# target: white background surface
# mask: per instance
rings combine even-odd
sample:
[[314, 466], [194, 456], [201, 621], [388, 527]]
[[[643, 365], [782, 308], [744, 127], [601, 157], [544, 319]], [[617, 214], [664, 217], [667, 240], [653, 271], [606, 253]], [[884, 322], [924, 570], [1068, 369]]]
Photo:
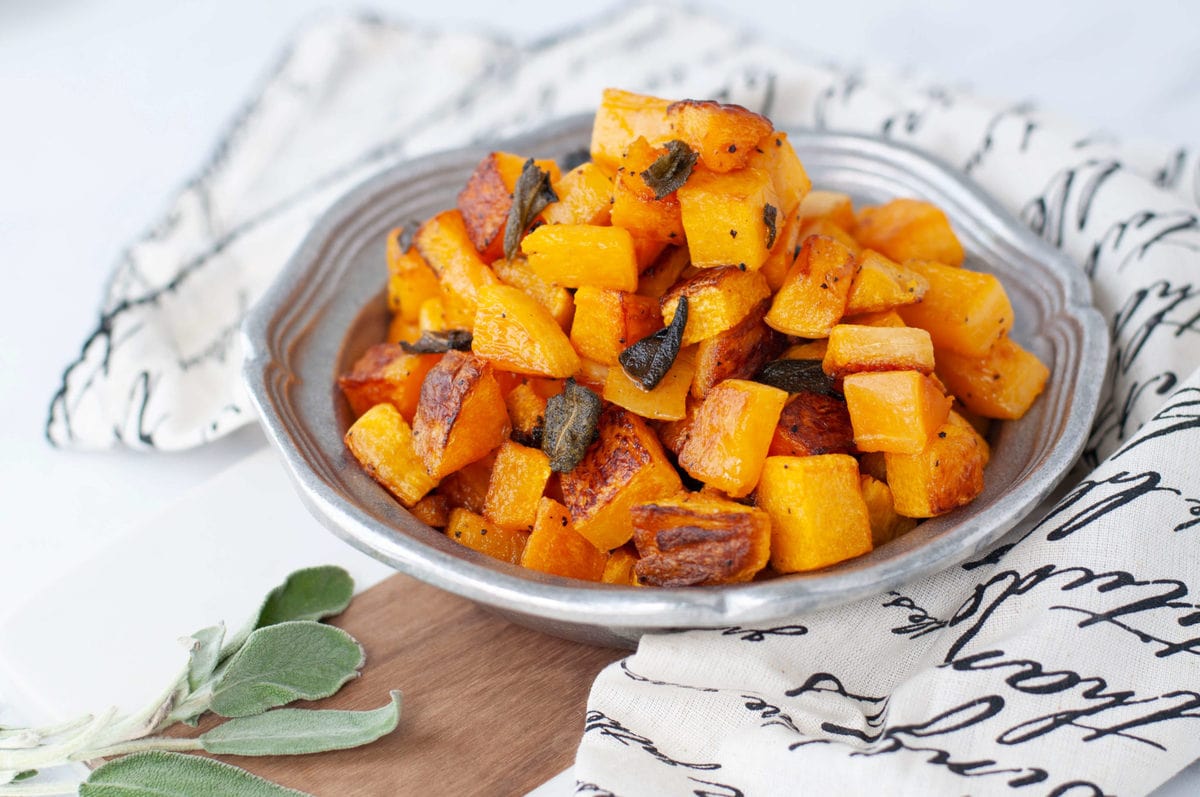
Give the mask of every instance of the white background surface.
[[[188, 490], [262, 445], [260, 433], [249, 429], [201, 451], [176, 455], [59, 452], [47, 447], [40, 431], [61, 368], [72, 358], [92, 325], [105, 276], [125, 243], [157, 219], [178, 187], [205, 162], [218, 137], [265, 74], [296, 27], [319, 13], [361, 5], [301, 0], [270, 2], [124, 0], [0, 0], [0, 333], [0, 624], [30, 596], [44, 592], [62, 573], [99, 556], [121, 555], [121, 537], [150, 518], [174, 551], [185, 552], [192, 543], [188, 524], [161, 513]], [[917, 3], [809, 2], [698, 3], [819, 60], [904, 66], [951, 85], [966, 85], [993, 97], [1033, 100], [1042, 107], [1127, 139], [1144, 138], [1179, 144], [1200, 144], [1200, 5], [1183, 2], [1093, 2]], [[377, 2], [373, 6], [386, 16], [490, 30], [524, 43], [621, 8], [621, 3], [509, 2]], [[252, 509], [253, 491], [227, 493], [221, 516], [236, 519]], [[53, 621], [29, 628], [25, 644], [58, 639]], [[290, 496], [280, 489], [268, 494], [285, 512]], [[13, 700], [0, 686], [0, 718]], [[194, 590], [213, 589], [213, 582], [196, 580]], [[1183, 792], [1200, 791], [1200, 773]]]

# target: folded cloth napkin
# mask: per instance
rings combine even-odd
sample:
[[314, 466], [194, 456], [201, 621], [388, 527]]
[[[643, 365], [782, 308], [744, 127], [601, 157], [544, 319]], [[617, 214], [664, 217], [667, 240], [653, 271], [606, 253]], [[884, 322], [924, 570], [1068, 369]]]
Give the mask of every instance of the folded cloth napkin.
[[53, 401], [46, 435], [60, 445], [186, 448], [220, 436], [252, 419], [239, 385], [238, 323], [324, 207], [355, 182], [387, 165], [437, 149], [501, 137], [593, 106], [609, 84], [674, 97], [719, 97], [768, 114], [781, 126], [869, 132], [919, 147], [960, 168], [1082, 267], [1093, 281], [1096, 304], [1112, 325], [1113, 353], [1099, 414], [1084, 455], [1086, 477], [985, 556], [874, 600], [794, 618], [773, 628], [734, 628], [645, 637], [635, 655], [601, 673], [593, 690], [576, 766], [580, 794], [1142, 794], [1200, 755], [1200, 678], [1200, 476], [1200, 290], [1200, 165], [1195, 151], [1129, 148], [1079, 131], [1024, 104], [1000, 104], [881, 71], [846, 71], [813, 64], [710, 17], [671, 7], [628, 7], [603, 22], [523, 50], [490, 38], [356, 18], [327, 20], [301, 35], [200, 176], [187, 186], [163, 221], [129, 250], [113, 276], [99, 323]]

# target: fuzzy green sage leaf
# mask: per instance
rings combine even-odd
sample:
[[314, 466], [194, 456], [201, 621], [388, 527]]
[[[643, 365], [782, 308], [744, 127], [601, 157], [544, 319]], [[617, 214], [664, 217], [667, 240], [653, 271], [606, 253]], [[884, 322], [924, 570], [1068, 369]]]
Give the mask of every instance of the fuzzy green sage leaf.
[[588, 448], [597, 437], [597, 423], [601, 410], [601, 401], [595, 392], [569, 378], [565, 384], [563, 392], [550, 398], [547, 402], [542, 435], [542, 450], [549, 457], [551, 471], [563, 473], [572, 471], [583, 458]]
[[522, 236], [537, 216], [548, 205], [559, 200], [551, 185], [549, 173], [541, 170], [530, 157], [525, 163], [515, 186], [512, 201], [506, 221], [504, 240], [504, 253], [506, 258], [510, 260], [515, 256]]
[[238, 717], [254, 715], [298, 699], [319, 699], [334, 694], [347, 682], [356, 677], [365, 660], [362, 648], [349, 634], [338, 628], [310, 621], [291, 621], [260, 628], [251, 634], [244, 645], [230, 660], [213, 687], [210, 709], [223, 717]]
[[680, 350], [688, 316], [688, 297], [684, 295], [679, 298], [675, 312], [671, 322], [666, 328], [658, 331], [627, 348], [618, 356], [619, 363], [628, 376], [639, 383], [644, 390], [652, 390], [659, 384], [674, 363]]
[[228, 720], [199, 737], [205, 751], [215, 754], [256, 756], [305, 754], [351, 748], [370, 743], [394, 730], [399, 722], [401, 706], [401, 692], [392, 690], [390, 703], [380, 708], [368, 711], [279, 709], [255, 716]]
[[354, 583], [347, 571], [338, 566], [317, 566], [294, 571], [283, 583], [272, 590], [267, 596], [259, 612], [255, 627], [260, 628], [279, 623], [298, 620], [310, 620], [315, 621], [340, 614], [349, 604], [353, 595]]
[[639, 174], [643, 180], [655, 193], [655, 199], [661, 200], [684, 185], [691, 173], [699, 155], [680, 140], [672, 140], [665, 144], [667, 152], [660, 156], [646, 169]]
[[189, 690], [194, 692], [211, 677], [220, 661], [222, 644], [224, 639], [225, 629], [222, 624], [199, 630], [191, 636], [187, 674], [187, 683]]
[[821, 360], [809, 359], [781, 359], [764, 364], [753, 378], [757, 382], [781, 389], [791, 393], [810, 392], [840, 398], [841, 394], [836, 390], [834, 380], [823, 372]]
[[79, 790], [80, 797], [311, 797], [302, 792], [277, 785], [234, 766], [208, 758], [171, 752], [152, 751], [129, 755], [109, 762], [94, 770]]

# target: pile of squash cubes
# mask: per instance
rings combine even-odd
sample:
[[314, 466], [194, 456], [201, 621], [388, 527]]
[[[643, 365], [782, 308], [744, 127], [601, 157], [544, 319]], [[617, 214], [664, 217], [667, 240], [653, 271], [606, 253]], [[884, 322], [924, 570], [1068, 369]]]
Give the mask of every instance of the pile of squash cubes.
[[822, 568], [868, 552], [917, 525], [972, 501], [983, 489], [988, 418], [1019, 419], [1042, 390], [1049, 370], [1008, 336], [1014, 309], [996, 277], [963, 268], [964, 252], [944, 213], [927, 202], [906, 198], [855, 211], [848, 195], [814, 190], [786, 134], [741, 106], [689, 100], [678, 102], [609, 89], [596, 115], [589, 156], [571, 168], [498, 151], [483, 158], [459, 195], [457, 206], [387, 239], [388, 299], [393, 316], [387, 342], [375, 345], [338, 381], [357, 419], [344, 437], [352, 455], [416, 517], [478, 552], [545, 573], [624, 585], [712, 585]]

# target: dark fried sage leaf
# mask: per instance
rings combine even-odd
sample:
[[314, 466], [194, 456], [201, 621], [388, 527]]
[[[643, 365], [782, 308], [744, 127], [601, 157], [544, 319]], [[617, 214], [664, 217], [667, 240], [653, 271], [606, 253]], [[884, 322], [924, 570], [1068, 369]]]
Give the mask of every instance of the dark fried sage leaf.
[[678, 140], [672, 140], [665, 144], [667, 152], [658, 158], [645, 170], [639, 173], [647, 186], [654, 190], [656, 199], [660, 200], [684, 185], [691, 173], [696, 162], [698, 155], [683, 142]]
[[574, 169], [583, 164], [591, 161], [591, 156], [588, 148], [580, 148], [567, 153], [563, 156], [557, 159], [558, 164], [561, 170], [564, 174]]
[[598, 436], [597, 423], [601, 410], [601, 400], [595, 392], [569, 378], [566, 382], [563, 392], [547, 400], [541, 449], [550, 459], [551, 471], [563, 473], [572, 471], [583, 458], [588, 448]]
[[821, 360], [809, 359], [781, 359], [764, 364], [754, 377], [754, 381], [781, 389], [790, 393], [811, 392], [834, 397], [842, 396], [834, 387], [834, 380], [823, 372]]
[[514, 190], [512, 202], [506, 222], [504, 241], [504, 249], [505, 257], [510, 260], [515, 256], [522, 236], [539, 213], [549, 204], [558, 201], [558, 197], [551, 185], [549, 173], [542, 171], [530, 157], [525, 163]]
[[763, 219], [768, 231], [767, 234], [766, 248], [771, 249], [776, 239], [777, 233], [777, 218], [778, 212], [776, 207], [768, 203], [764, 205], [763, 212]]
[[688, 298], [684, 295], [679, 298], [675, 314], [670, 325], [637, 342], [624, 350], [619, 356], [619, 362], [628, 376], [636, 381], [646, 390], [651, 390], [659, 384], [673, 364], [679, 352], [688, 315]]
[[412, 218], [399, 231], [397, 235], [397, 240], [400, 252], [406, 252], [411, 248], [414, 237], [421, 224], [420, 219]]
[[444, 353], [452, 349], [463, 351], [470, 350], [473, 338], [472, 332], [464, 329], [451, 329], [440, 331], [425, 331], [416, 342], [412, 343], [401, 341], [400, 345], [405, 352], [412, 354], [421, 354]]

